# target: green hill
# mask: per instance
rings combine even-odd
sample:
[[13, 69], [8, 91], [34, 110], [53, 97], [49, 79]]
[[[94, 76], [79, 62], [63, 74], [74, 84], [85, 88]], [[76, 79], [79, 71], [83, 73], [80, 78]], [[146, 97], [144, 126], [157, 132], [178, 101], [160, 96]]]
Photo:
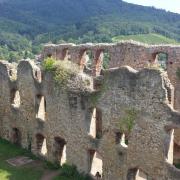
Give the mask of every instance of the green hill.
[[[127, 3], [121, 0], [47, 0], [4, 0], [0, 2], [0, 59], [9, 59], [11, 62], [21, 58], [31, 57], [35, 54], [39, 53], [40, 51], [41, 44], [49, 42], [57, 43], [62, 42], [84, 43], [89, 42], [112, 42], [113, 37], [132, 36], [140, 34], [149, 34], [146, 40], [147, 44], [150, 38], [153, 44], [157, 42], [157, 39], [161, 39], [161, 37], [152, 37], [152, 34], [157, 34], [174, 40], [180, 43], [180, 14], [168, 12], [164, 10], [156, 9], [152, 7], [146, 7]], [[163, 41], [174, 43], [168, 39]], [[146, 39], [145, 37], [141, 39]]]
[[132, 40], [148, 44], [180, 44], [176, 40], [169, 38], [166, 37], [161, 35], [155, 34], [151, 33], [153, 34], [146, 34], [130, 35], [124, 36], [122, 35], [114, 37], [112, 39], [113, 42], [116, 42], [124, 40]]

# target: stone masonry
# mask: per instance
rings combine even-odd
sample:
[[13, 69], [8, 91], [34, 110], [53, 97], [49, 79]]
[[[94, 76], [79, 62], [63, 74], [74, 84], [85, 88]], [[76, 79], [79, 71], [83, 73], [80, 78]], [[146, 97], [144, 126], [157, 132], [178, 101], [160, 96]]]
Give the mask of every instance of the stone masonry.
[[[30, 150], [37, 155], [52, 162], [61, 164], [66, 163], [76, 165], [79, 171], [91, 174], [94, 179], [98, 172], [104, 180], [180, 180], [180, 170], [174, 166], [180, 163], [180, 80], [176, 73], [180, 67], [180, 46], [163, 45], [161, 46], [150, 46], [133, 42], [122, 42], [117, 44], [90, 44], [76, 45], [72, 44], [46, 45], [42, 53], [42, 61], [47, 57], [52, 57], [58, 61], [70, 61], [79, 65], [80, 69], [78, 74], [71, 84], [71, 88], [65, 90], [57, 86], [53, 78], [51, 73], [45, 71], [33, 61], [27, 60], [20, 61], [18, 65], [11, 64], [0, 60], [0, 137], [8, 140]], [[166, 53], [168, 58], [167, 65], [167, 72], [154, 67], [158, 62], [156, 56], [160, 53]], [[108, 56], [109, 60], [109, 67], [103, 70], [103, 59]], [[90, 58], [92, 62], [91, 68], [87, 68], [87, 62]], [[89, 59], [86, 58], [89, 52]]]

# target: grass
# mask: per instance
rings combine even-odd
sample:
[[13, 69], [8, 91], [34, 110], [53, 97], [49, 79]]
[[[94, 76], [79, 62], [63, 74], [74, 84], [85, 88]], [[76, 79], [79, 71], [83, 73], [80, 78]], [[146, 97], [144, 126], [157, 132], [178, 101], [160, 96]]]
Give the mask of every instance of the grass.
[[35, 160], [37, 158], [34, 156], [29, 152], [16, 146], [17, 145], [13, 145], [4, 140], [0, 139], [0, 180], [39, 180], [43, 174], [43, 168], [41, 167], [34, 167], [27, 165], [29, 166], [18, 167], [14, 167], [8, 164], [6, 161], [7, 160], [11, 158], [13, 158], [17, 156], [26, 156], [30, 157]]
[[123, 36], [125, 35], [119, 36], [117, 36], [112, 38], [113, 42], [117, 42], [123, 40], [132, 40], [148, 44], [177, 44], [175, 45], [180, 44], [176, 40], [168, 38], [164, 36], [157, 34], [152, 33], [148, 34], [143, 34], [131, 35]]
[[[39, 158], [38, 158], [33, 155], [28, 151], [10, 143], [5, 140], [0, 139], [0, 180], [40, 180], [46, 170], [58, 170], [61, 174], [53, 179], [54, 180], [91, 180], [91, 178], [87, 175], [78, 172], [76, 166], [71, 166], [66, 164], [64, 165], [60, 168], [60, 166], [53, 165], [52, 163], [45, 161], [40, 161]], [[34, 165], [36, 164], [30, 165], [32, 164], [22, 166], [20, 167], [15, 167], [7, 163], [6, 160], [13, 158], [19, 156], [27, 156], [34, 160], [37, 160], [38, 164]]]

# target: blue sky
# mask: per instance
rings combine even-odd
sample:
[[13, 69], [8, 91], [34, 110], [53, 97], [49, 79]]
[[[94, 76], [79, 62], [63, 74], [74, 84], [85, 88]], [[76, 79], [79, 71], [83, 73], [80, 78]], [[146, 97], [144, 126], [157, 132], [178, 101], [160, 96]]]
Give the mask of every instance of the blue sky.
[[165, 10], [173, 12], [180, 13], [180, 0], [122, 0], [130, 3], [137, 4], [147, 6], [153, 6], [157, 8], [165, 9]]

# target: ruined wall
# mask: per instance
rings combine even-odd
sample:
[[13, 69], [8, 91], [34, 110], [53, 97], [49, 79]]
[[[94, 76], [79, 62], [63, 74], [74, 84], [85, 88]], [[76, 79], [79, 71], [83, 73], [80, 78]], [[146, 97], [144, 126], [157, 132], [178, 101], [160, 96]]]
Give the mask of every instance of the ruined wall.
[[[168, 98], [163, 78], [166, 78], [161, 73], [154, 70], [149, 70], [145, 69], [139, 72], [137, 72], [132, 69], [123, 68], [121, 69], [118, 68], [113, 70], [105, 72], [106, 76], [106, 83], [109, 85], [98, 101], [97, 106], [101, 108], [103, 116], [103, 138], [100, 147], [100, 151], [103, 155], [104, 159], [103, 160], [104, 165], [107, 169], [104, 173], [104, 177], [109, 177], [106, 179], [115, 179], [118, 177], [122, 177], [119, 179], [126, 179], [129, 170], [138, 169], [148, 176], [144, 179], [168, 179], [166, 167], [167, 150], [166, 141], [169, 135], [165, 130], [165, 125], [173, 123], [173, 113], [170, 107], [166, 105]], [[125, 131], [121, 130], [120, 126], [121, 122], [125, 120], [128, 121], [128, 115], [133, 109], [136, 113], [134, 115], [134, 123], [132, 129], [129, 134]], [[115, 139], [118, 132], [125, 134], [129, 140], [126, 148], [122, 144], [115, 142]], [[179, 118], [180, 117], [176, 117], [178, 122]]]
[[[10, 73], [11, 71], [11, 65], [5, 62], [0, 66], [0, 82], [1, 86], [0, 91], [0, 122], [1, 128], [4, 123], [5, 125], [9, 118], [8, 115], [9, 110], [10, 112], [10, 79], [12, 74]], [[9, 138], [9, 124], [7, 123], [7, 126], [2, 129], [1, 130], [0, 135], [5, 137]]]
[[68, 59], [80, 65], [83, 70], [85, 63], [85, 52], [90, 51], [92, 52], [92, 70], [91, 74], [98, 76], [102, 70], [103, 57], [101, 53], [106, 53], [109, 57], [109, 68], [119, 67], [127, 65], [137, 70], [145, 68], [143, 67], [148, 67], [154, 64], [156, 59], [156, 55], [159, 53], [166, 53], [168, 57], [167, 67], [167, 71], [169, 78], [171, 82], [175, 88], [175, 97], [174, 107], [178, 110], [180, 110], [180, 79], [176, 75], [177, 68], [180, 68], [180, 46], [170, 45], [147, 45], [139, 43], [133, 42], [123, 42], [115, 44], [87, 44], [77, 45], [73, 44], [47, 45], [45, 47], [42, 54], [43, 58], [49, 56], [53, 56], [55, 59], [60, 60]]
[[[174, 141], [177, 142], [179, 135], [176, 130], [180, 128], [180, 114], [173, 109], [173, 99], [177, 99], [177, 91], [173, 96], [174, 90], [172, 83], [165, 72], [155, 69], [142, 68], [144, 61], [139, 67], [139, 72], [129, 67], [118, 67], [101, 71], [98, 69], [102, 63], [103, 58], [100, 55], [103, 48], [108, 48], [112, 51], [120, 51], [120, 45], [102, 45], [95, 46], [89, 45], [77, 46], [71, 45], [67, 52], [67, 45], [62, 45], [66, 47], [65, 58], [79, 64], [79, 58], [78, 52], [84, 53], [87, 48], [91, 48], [95, 56], [98, 63], [92, 71], [98, 73], [93, 77], [82, 73], [83, 64], [80, 64], [82, 69], [73, 80], [70, 89], [65, 89], [56, 84], [51, 73], [45, 72], [31, 61], [20, 61], [17, 67], [5, 62], [0, 61], [0, 82], [1, 86], [0, 93], [0, 137], [21, 145], [41, 157], [53, 162], [75, 164], [79, 170], [94, 175], [98, 171], [105, 180], [126, 180], [142, 178], [150, 180], [158, 179], [159, 180], [178, 180], [180, 176], [180, 171], [173, 166], [173, 149]], [[136, 50], [136, 48], [145, 49], [141, 52], [152, 53], [155, 51], [146, 47], [133, 45]], [[55, 48], [62, 47], [53, 45], [53, 48], [44, 51], [44, 56], [49, 56]], [[62, 59], [60, 51], [52, 56]], [[175, 68], [179, 61], [175, 59], [171, 64]], [[132, 56], [127, 53], [125, 65]], [[114, 66], [121, 66], [118, 61], [114, 61]], [[129, 50], [132, 54], [137, 52], [133, 50]], [[139, 54], [135, 59], [141, 59]], [[78, 84], [84, 84], [83, 88]], [[125, 44], [127, 47], [132, 45]], [[125, 52], [124, 48], [121, 53]]]

